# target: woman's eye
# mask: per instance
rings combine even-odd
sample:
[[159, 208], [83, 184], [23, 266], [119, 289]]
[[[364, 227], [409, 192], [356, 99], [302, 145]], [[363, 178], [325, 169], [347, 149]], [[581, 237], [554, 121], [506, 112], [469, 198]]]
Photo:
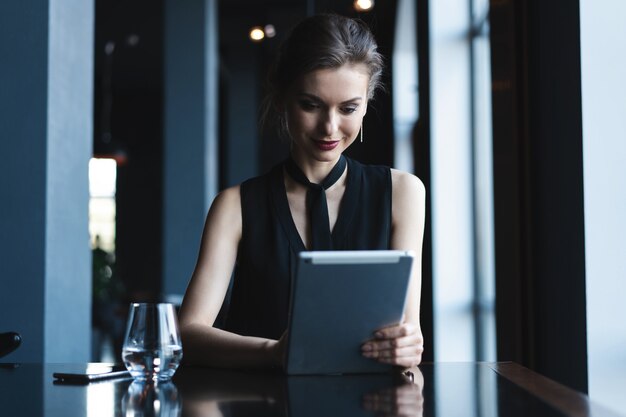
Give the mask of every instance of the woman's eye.
[[315, 109], [319, 107], [316, 103], [309, 101], [300, 101], [300, 107], [306, 111], [310, 111]]
[[357, 109], [357, 107], [355, 106], [348, 106], [350, 107], [346, 107], [342, 108], [342, 112], [346, 114], [350, 114], [354, 113]]

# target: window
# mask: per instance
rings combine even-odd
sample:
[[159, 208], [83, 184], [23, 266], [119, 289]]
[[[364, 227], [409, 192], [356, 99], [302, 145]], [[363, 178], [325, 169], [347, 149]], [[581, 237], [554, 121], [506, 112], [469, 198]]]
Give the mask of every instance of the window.
[[430, 2], [431, 148], [433, 255], [435, 358], [440, 361], [492, 361], [496, 359], [494, 296], [493, 205], [491, 130], [491, 99], [488, 11], [488, 2], [484, 0], [450, 0], [446, 2]]
[[89, 187], [90, 191], [89, 212], [89, 230], [92, 247], [94, 248], [98, 247], [108, 252], [113, 252], [115, 248], [115, 224], [116, 206], [115, 202], [117, 165], [115, 159], [99, 158], [92, 158], [89, 163]]
[[626, 288], [626, 259], [623, 254], [626, 243], [626, 150], [624, 109], [626, 109], [626, 86], [622, 80], [626, 70], [626, 26], [623, 22], [626, 17], [626, 3], [621, 0], [584, 0], [580, 2], [581, 40], [584, 179], [587, 327], [587, 341], [589, 394], [591, 399], [619, 413], [626, 414], [626, 404], [623, 399], [626, 382], [626, 325], [624, 325]]

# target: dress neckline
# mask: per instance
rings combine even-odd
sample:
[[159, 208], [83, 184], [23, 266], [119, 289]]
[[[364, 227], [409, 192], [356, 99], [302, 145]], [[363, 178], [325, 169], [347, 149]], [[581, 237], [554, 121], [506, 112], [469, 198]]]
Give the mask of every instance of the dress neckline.
[[[360, 177], [361, 173], [360, 166], [351, 159], [346, 157], [347, 167], [346, 189], [342, 197], [336, 222], [331, 234], [333, 245], [333, 250], [341, 249], [355, 212], [360, 191], [361, 185]], [[272, 199], [276, 215], [290, 243], [291, 248], [295, 250], [296, 253], [308, 250], [305, 245], [296, 227], [290, 208], [284, 181], [283, 162], [275, 167], [271, 180]]]

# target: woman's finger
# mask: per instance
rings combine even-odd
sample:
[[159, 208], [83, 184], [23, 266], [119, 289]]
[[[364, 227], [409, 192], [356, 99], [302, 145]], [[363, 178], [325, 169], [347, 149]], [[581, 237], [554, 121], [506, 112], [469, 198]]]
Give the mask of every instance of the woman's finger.
[[375, 350], [394, 349], [394, 348], [410, 346], [414, 345], [423, 344], [423, 339], [420, 334], [413, 334], [408, 336], [391, 339], [383, 339], [385, 340], [374, 339], [367, 342], [363, 345], [363, 351], [371, 350]]
[[378, 350], [367, 351], [363, 352], [363, 356], [370, 358], [379, 358], [383, 359], [388, 358], [396, 358], [409, 357], [421, 355], [423, 351], [423, 347], [420, 345], [411, 345], [406, 347]]
[[421, 363], [421, 353], [420, 355], [397, 357], [389, 357], [375, 358], [380, 362], [393, 365], [402, 367], [407, 368], [415, 367]]
[[408, 353], [409, 355], [422, 354], [423, 350], [423, 339], [417, 335], [413, 335], [407, 337], [383, 341], [373, 340], [366, 342], [361, 348], [362, 353], [365, 357], [376, 358], [383, 356], [400, 356]]
[[410, 323], [403, 323], [401, 324], [387, 327], [379, 329], [374, 333], [375, 339], [391, 339], [408, 336], [413, 334], [418, 333], [418, 327]]

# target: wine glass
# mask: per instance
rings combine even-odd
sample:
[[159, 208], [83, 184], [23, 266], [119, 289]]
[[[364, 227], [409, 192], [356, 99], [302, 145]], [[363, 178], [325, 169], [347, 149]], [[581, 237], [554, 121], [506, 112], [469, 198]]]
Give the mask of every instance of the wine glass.
[[183, 354], [175, 309], [172, 304], [162, 303], [131, 303], [126, 333], [122, 350], [122, 358], [125, 365], [135, 380], [146, 381], [166, 381], [171, 379], [179, 365]]

